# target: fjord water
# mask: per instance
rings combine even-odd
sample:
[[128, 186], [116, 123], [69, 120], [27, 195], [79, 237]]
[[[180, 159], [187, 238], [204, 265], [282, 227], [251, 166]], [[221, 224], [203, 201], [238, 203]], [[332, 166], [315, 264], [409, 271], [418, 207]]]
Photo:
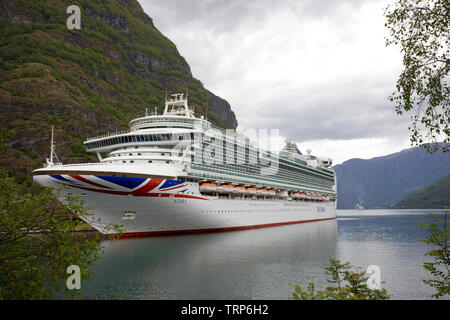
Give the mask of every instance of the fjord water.
[[331, 258], [339, 258], [365, 270], [369, 265], [379, 265], [381, 272], [381, 279], [392, 299], [430, 299], [433, 291], [423, 283], [422, 279], [430, 279], [430, 275], [423, 267], [423, 263], [431, 259], [424, 254], [432, 247], [420, 241], [426, 237], [427, 229], [418, 227], [419, 223], [432, 221], [428, 213], [443, 216], [444, 210], [339, 210], [337, 219], [332, 220], [241, 231], [129, 239], [104, 242], [104, 253], [94, 267], [96, 275], [81, 285], [89, 298], [108, 299], [118, 295], [124, 299], [292, 299], [292, 288], [289, 284], [306, 280], [307, 276], [314, 277], [317, 284], [323, 284], [323, 266]]

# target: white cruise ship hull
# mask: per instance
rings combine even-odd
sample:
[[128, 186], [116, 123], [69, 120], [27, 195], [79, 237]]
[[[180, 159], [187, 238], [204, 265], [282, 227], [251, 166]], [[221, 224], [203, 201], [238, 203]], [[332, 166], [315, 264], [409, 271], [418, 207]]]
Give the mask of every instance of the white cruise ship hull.
[[120, 227], [124, 237], [182, 233], [188, 233], [234, 230], [265, 227], [332, 219], [336, 217], [336, 211], [335, 202], [321, 201], [288, 200], [268, 198], [233, 198], [222, 195], [218, 197], [202, 195], [199, 191], [198, 183], [181, 181], [149, 176], [106, 175], [101, 173], [95, 173], [83, 174], [83, 172], [71, 173], [55, 170], [51, 173], [37, 171], [34, 176], [35, 181], [44, 186], [57, 187], [64, 185], [68, 187], [61, 190], [62, 201], [68, 192], [78, 196], [83, 201], [91, 216], [81, 218], [104, 234], [113, 234], [118, 232], [110, 227], [114, 225]]

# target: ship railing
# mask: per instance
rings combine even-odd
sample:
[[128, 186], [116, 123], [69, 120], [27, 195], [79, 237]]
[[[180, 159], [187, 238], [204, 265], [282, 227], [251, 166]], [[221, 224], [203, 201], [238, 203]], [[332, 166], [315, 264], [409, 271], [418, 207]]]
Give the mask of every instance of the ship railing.
[[71, 166], [69, 167], [78, 166], [86, 166], [88, 164], [90, 166], [104, 166], [105, 164], [100, 162], [96, 163], [98, 162], [85, 162], [83, 163], [69, 163], [61, 165], [62, 166]]
[[128, 130], [124, 130], [122, 131], [111, 132], [101, 135], [99, 135], [95, 137], [91, 137], [86, 139], [86, 143], [87, 142], [94, 140], [105, 138], [122, 134], [125, 134], [131, 132]]

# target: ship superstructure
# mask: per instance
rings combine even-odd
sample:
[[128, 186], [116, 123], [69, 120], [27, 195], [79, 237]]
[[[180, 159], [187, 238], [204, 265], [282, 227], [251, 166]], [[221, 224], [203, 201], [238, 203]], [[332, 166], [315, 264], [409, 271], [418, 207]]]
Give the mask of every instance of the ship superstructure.
[[183, 94], [176, 94], [166, 101], [162, 115], [154, 114], [131, 120], [129, 131], [113, 133], [88, 139], [84, 144], [87, 151], [96, 153], [100, 163], [65, 165], [49, 163], [45, 168], [34, 170], [34, 180], [43, 185], [56, 187], [62, 184], [69, 186], [69, 192], [78, 194], [90, 207], [93, 216], [100, 219], [100, 223], [89, 222], [104, 233], [110, 233], [106, 225], [117, 224], [123, 226], [126, 235], [223, 230], [256, 227], [334, 218], [336, 205], [336, 180], [331, 159], [312, 156], [309, 151], [304, 156], [293, 142], [287, 142], [285, 148], [278, 153], [264, 150], [244, 135], [215, 126], [202, 117], [197, 118], [194, 111]]

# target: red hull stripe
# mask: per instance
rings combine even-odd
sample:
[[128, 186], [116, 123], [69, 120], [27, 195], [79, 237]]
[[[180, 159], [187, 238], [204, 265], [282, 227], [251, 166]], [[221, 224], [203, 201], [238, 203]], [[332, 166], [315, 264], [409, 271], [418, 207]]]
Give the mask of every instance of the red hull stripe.
[[187, 195], [181, 194], [175, 194], [174, 198], [180, 198], [195, 199], [204, 200], [208, 200], [208, 199], [200, 197]]
[[142, 187], [132, 192], [133, 195], [138, 196], [143, 196], [147, 195], [147, 193], [157, 187], [163, 180], [161, 179], [150, 179], [149, 182]]
[[111, 189], [110, 187], [102, 185], [86, 179], [79, 175], [72, 174], [68, 175], [73, 178], [81, 181], [91, 185], [103, 188]]
[[189, 234], [209, 232], [235, 231], [237, 230], [252, 229], [270, 227], [286, 225], [293, 224], [297, 224], [318, 221], [330, 220], [335, 218], [323, 218], [325, 219], [302, 220], [285, 222], [265, 224], [253, 225], [232, 227], [218, 228], [200, 229], [178, 230], [157, 231], [139, 232], [123, 233], [120, 238], [131, 238], [142, 237], [163, 235], [184, 234], [188, 233]]

